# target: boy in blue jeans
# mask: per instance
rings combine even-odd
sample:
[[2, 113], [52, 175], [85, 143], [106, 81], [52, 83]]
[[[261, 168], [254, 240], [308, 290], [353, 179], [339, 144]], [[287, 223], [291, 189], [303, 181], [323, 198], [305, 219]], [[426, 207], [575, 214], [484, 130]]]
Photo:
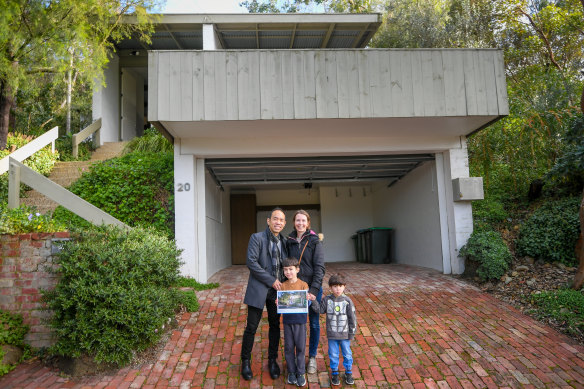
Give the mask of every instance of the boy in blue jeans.
[[338, 273], [330, 276], [329, 283], [332, 293], [323, 298], [320, 304], [312, 304], [310, 308], [321, 314], [326, 313], [326, 327], [328, 343], [328, 351], [331, 371], [331, 385], [340, 385], [340, 380], [338, 368], [339, 364], [339, 347], [343, 356], [343, 365], [345, 369], [345, 383], [352, 386], [354, 382], [352, 375], [352, 364], [353, 360], [350, 344], [355, 335], [356, 329], [356, 322], [355, 307], [351, 299], [344, 294], [346, 283], [344, 276]]

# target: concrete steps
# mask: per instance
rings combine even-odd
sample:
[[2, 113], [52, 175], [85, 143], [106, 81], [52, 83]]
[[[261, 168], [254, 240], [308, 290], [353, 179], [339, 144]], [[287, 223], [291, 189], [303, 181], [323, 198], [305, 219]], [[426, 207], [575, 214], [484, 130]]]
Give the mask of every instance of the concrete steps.
[[[90, 166], [97, 162], [113, 158], [120, 156], [124, 147], [127, 142], [111, 142], [105, 144], [92, 153], [91, 159], [87, 161], [81, 161], [59, 162], [56, 163], [48, 178], [54, 182], [66, 188], [82, 176], [84, 172], [89, 170]], [[35, 190], [25, 192], [25, 196], [20, 199], [21, 204], [25, 204], [31, 206], [35, 206], [40, 213], [45, 213], [50, 211], [54, 211], [58, 204]]]

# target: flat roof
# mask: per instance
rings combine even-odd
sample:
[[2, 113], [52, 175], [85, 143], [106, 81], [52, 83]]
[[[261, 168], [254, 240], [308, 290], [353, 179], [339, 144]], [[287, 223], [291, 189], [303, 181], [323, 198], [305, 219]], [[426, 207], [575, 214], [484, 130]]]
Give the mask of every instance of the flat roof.
[[[202, 30], [203, 24], [213, 24], [217, 37], [224, 49], [304, 49], [327, 48], [365, 48], [383, 21], [380, 13], [365, 14], [318, 14], [292, 13], [290, 14], [162, 14], [159, 22], [155, 24], [155, 31], [151, 38], [152, 42], [148, 45], [140, 41], [135, 37], [124, 40], [115, 45], [118, 50], [203, 50]], [[128, 22], [135, 20], [129, 16]]]

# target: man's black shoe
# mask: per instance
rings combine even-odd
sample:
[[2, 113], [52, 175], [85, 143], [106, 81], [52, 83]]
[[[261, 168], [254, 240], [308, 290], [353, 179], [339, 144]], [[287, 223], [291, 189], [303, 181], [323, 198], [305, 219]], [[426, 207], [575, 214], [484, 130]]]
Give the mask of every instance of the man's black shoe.
[[247, 380], [251, 380], [253, 376], [250, 363], [250, 360], [246, 359], [242, 359], [244, 360], [241, 360], [241, 375], [243, 379]]
[[272, 379], [277, 379], [280, 375], [280, 368], [276, 361], [276, 359], [269, 359], [268, 362], [268, 367], [270, 375]]

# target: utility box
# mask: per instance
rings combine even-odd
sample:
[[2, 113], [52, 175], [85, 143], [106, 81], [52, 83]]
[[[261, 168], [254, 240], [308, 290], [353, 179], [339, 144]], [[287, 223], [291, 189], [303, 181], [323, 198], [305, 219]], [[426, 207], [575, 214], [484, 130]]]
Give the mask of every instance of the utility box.
[[480, 200], [484, 199], [483, 182], [483, 177], [463, 177], [461, 178], [457, 178], [452, 180], [453, 192], [453, 201], [461, 201]]

